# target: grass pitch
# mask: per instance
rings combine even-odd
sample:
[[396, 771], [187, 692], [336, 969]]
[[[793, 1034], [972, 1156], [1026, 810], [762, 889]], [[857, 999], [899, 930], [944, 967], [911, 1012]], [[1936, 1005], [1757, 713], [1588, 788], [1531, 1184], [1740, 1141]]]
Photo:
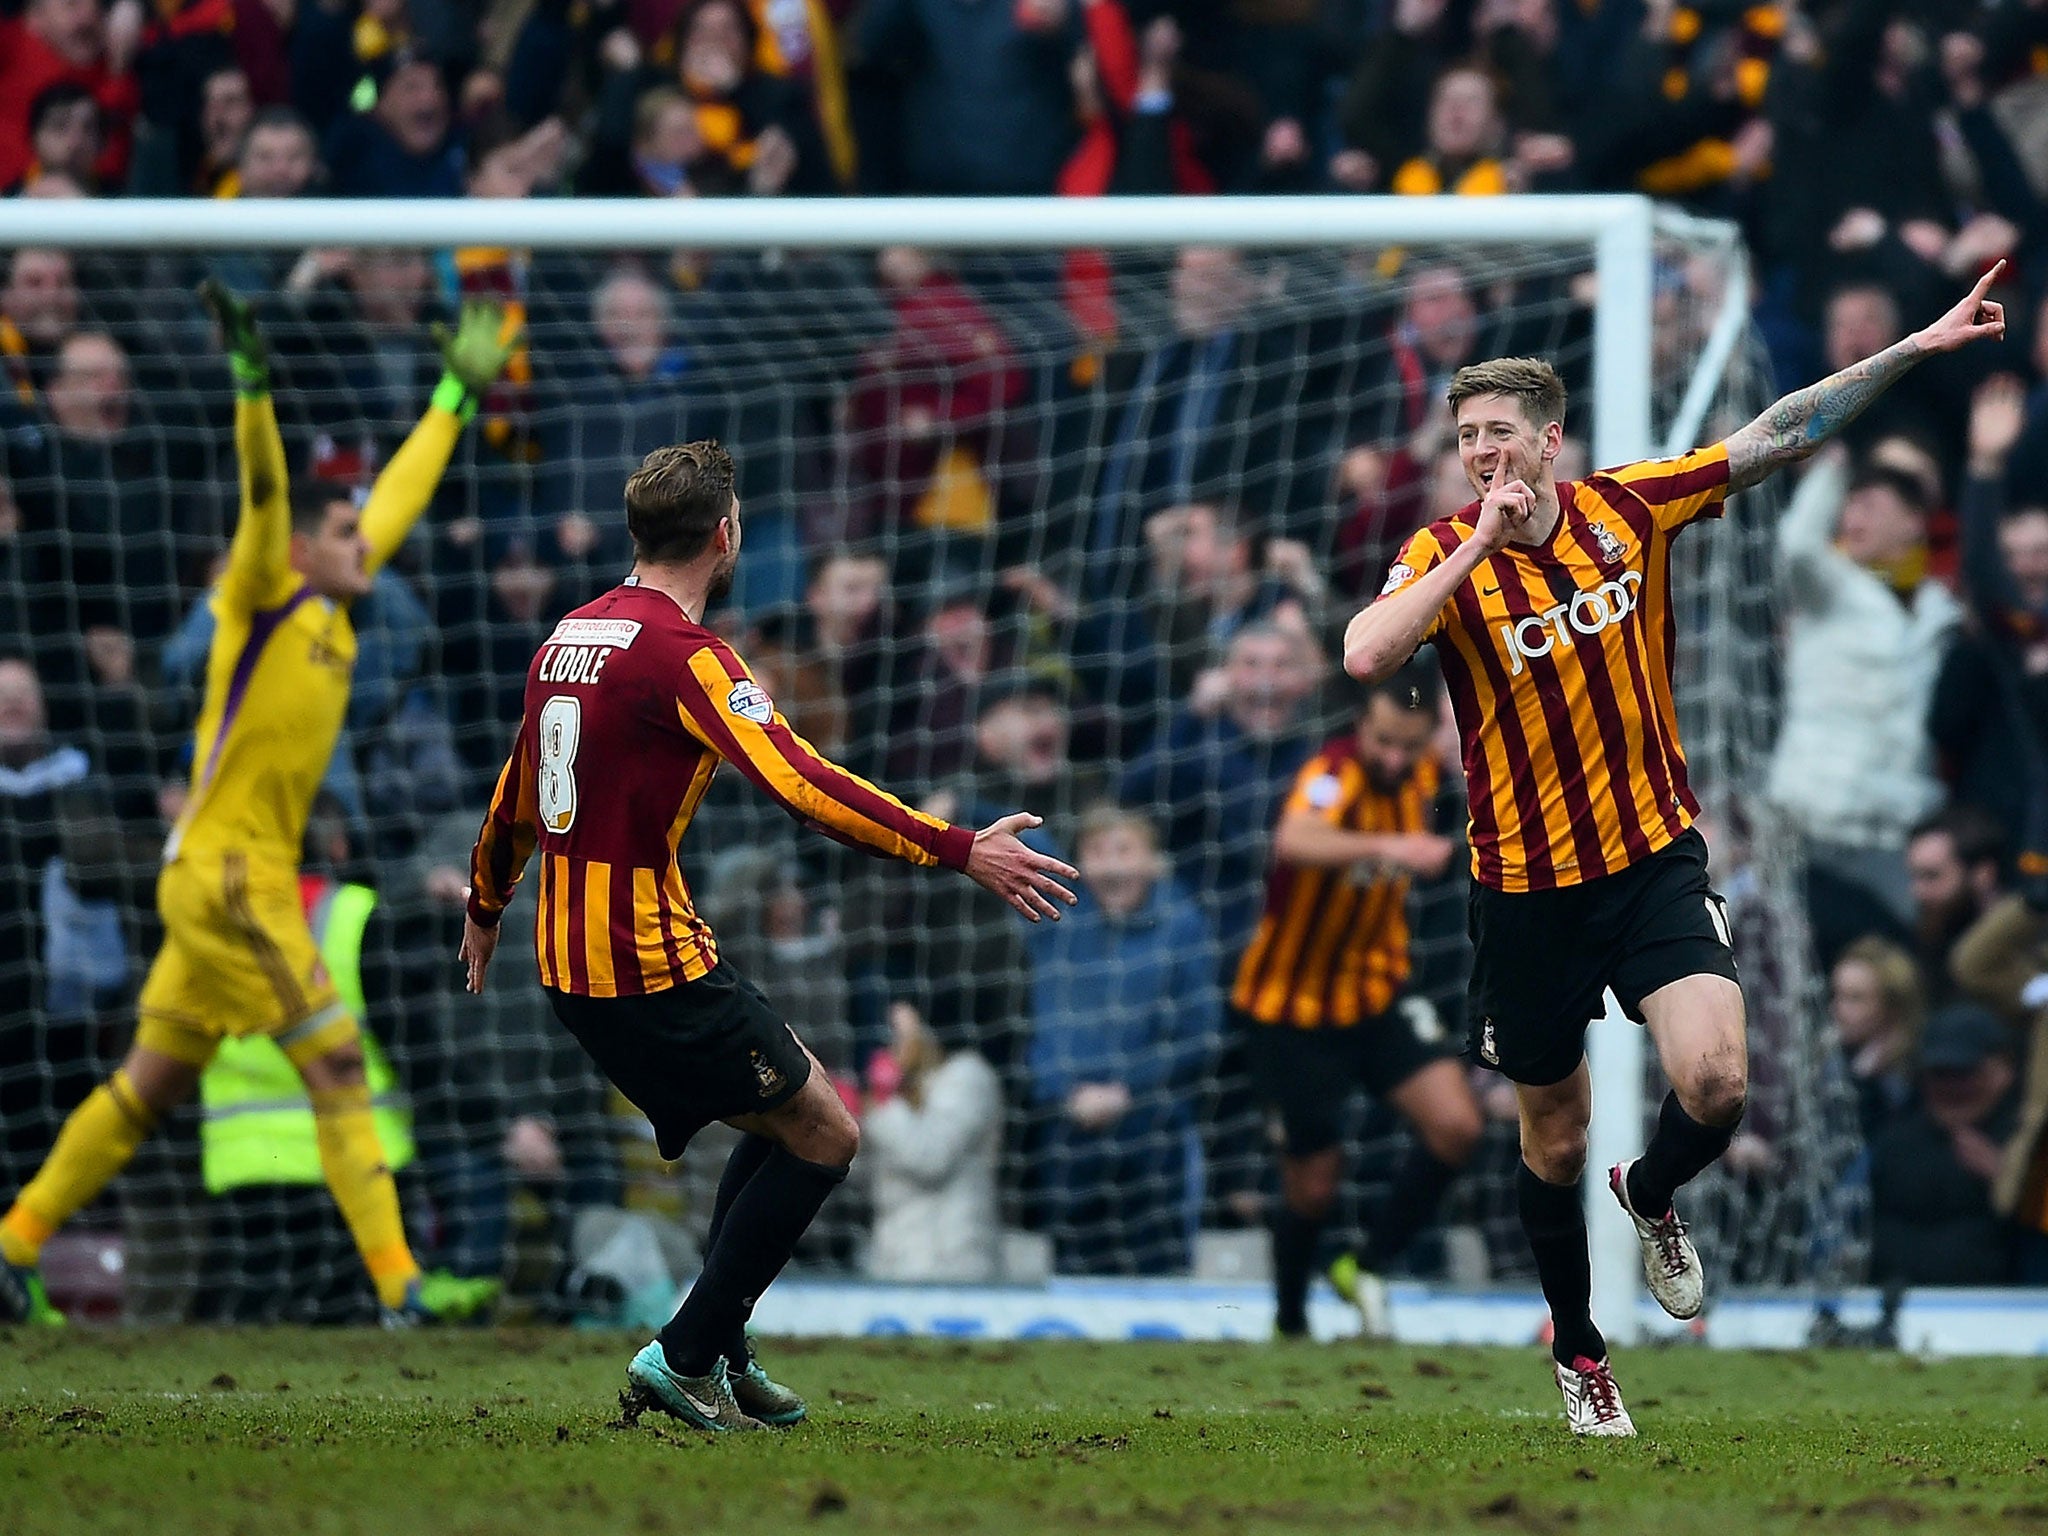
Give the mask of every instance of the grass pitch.
[[1368, 1532], [1376, 1530], [1715, 1533], [1921, 1529], [2048, 1532], [2048, 1362], [1925, 1362], [1896, 1356], [1628, 1351], [1616, 1364], [1643, 1437], [1633, 1442], [1576, 1442], [1564, 1431], [1542, 1351], [1357, 1347], [767, 1341], [763, 1358], [812, 1399], [813, 1421], [791, 1433], [714, 1439], [653, 1418], [625, 1427], [617, 1395], [636, 1336], [528, 1331], [393, 1334], [293, 1331], [106, 1333], [0, 1333], [0, 1530], [19, 1536], [282, 1532], [518, 1536], [530, 1533], [891, 1532]]

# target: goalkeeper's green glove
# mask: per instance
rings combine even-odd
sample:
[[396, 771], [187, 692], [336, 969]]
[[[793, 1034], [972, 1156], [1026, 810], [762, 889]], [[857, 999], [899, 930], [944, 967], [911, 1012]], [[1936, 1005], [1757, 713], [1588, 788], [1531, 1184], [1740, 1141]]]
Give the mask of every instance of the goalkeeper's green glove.
[[504, 337], [504, 307], [495, 301], [474, 300], [463, 303], [454, 332], [438, 322], [431, 329], [446, 370], [433, 396], [433, 404], [454, 413], [466, 422], [472, 418], [482, 397], [499, 378], [513, 355], [526, 343], [524, 329]]
[[238, 393], [246, 398], [267, 394], [270, 382], [267, 349], [255, 322], [250, 304], [232, 292], [216, 279], [207, 277], [199, 286], [199, 296], [219, 325]]

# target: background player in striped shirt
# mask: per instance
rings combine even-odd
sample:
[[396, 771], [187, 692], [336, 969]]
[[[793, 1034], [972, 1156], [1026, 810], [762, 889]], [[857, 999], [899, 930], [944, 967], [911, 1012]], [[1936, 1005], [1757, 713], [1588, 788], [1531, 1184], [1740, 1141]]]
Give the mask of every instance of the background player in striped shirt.
[[704, 1430], [743, 1430], [797, 1422], [804, 1401], [768, 1378], [754, 1359], [744, 1328], [753, 1308], [856, 1155], [859, 1128], [816, 1061], [758, 987], [724, 963], [678, 864], [678, 848], [720, 763], [730, 763], [803, 824], [868, 853], [961, 871], [1034, 921], [1058, 915], [1076, 871], [1017, 840], [1039, 818], [1016, 812], [977, 832], [929, 817], [825, 759], [792, 730], [737, 655], [701, 623], [707, 605], [728, 591], [742, 542], [732, 460], [715, 442], [657, 449], [627, 482], [624, 503], [637, 561], [628, 581], [563, 619], [530, 665], [522, 725], [476, 843], [463, 949], [471, 991], [480, 990], [506, 907], [530, 857], [540, 855], [534, 936], [543, 984], [557, 1017], [653, 1127], [662, 1156], [674, 1160], [702, 1127], [719, 1119], [746, 1133], [725, 1168], [711, 1214], [703, 1270], [675, 1317], [628, 1365], [629, 1383], [656, 1406]]
[[1264, 914], [1238, 966], [1230, 1001], [1235, 1023], [1245, 1031], [1255, 1086], [1282, 1130], [1282, 1201], [1273, 1225], [1277, 1331], [1288, 1338], [1307, 1334], [1307, 1288], [1324, 1227], [1336, 1200], [1342, 1168], [1342, 1115], [1359, 1087], [1393, 1104], [1417, 1135], [1361, 1252], [1343, 1255], [1331, 1269], [1336, 1287], [1359, 1307], [1369, 1336], [1387, 1334], [1385, 1287], [1378, 1273], [1429, 1223], [1450, 1183], [1469, 1160], [1483, 1129], [1479, 1110], [1435, 1009], [1424, 996], [1403, 994], [1412, 969], [1406, 904], [1411, 877], [1435, 878], [1447, 869], [1458, 845], [1432, 830], [1442, 775], [1430, 751], [1439, 716], [1434, 681], [1408, 670], [1371, 685], [1352, 730], [1328, 742], [1298, 773], [1276, 829]]
[[52, 1314], [34, 1268], [43, 1242], [124, 1167], [162, 1116], [188, 1098], [223, 1035], [269, 1034], [304, 1076], [313, 1107], [322, 1169], [391, 1320], [472, 1309], [482, 1293], [458, 1286], [450, 1304], [423, 1289], [374, 1124], [357, 1028], [320, 959], [302, 903], [298, 868], [305, 825], [345, 717], [357, 647], [349, 611], [425, 511], [463, 428], [515, 345], [496, 306], [466, 305], [456, 335], [440, 338], [447, 370], [424, 417], [380, 475], [360, 513], [350, 489], [327, 481], [291, 482], [269, 392], [267, 354], [246, 305], [212, 282], [202, 292], [222, 326], [237, 387], [235, 430], [242, 500], [224, 574], [209, 599], [218, 622], [208, 658], [189, 798], [170, 835], [156, 895], [166, 934], [138, 998], [138, 1032], [124, 1063], [69, 1117], [48, 1159], [0, 1223], [0, 1317]]
[[1470, 804], [1473, 859], [1470, 1049], [1516, 1083], [1521, 1123], [1520, 1213], [1553, 1317], [1556, 1376], [1575, 1433], [1633, 1435], [1590, 1309], [1590, 1266], [1580, 1189], [1591, 1103], [1583, 1036], [1609, 986], [1630, 1016], [1647, 1025], [1672, 1088], [1643, 1158], [1610, 1170], [1610, 1185], [1639, 1233], [1650, 1290], [1672, 1316], [1695, 1317], [1703, 1305], [1703, 1272], [1672, 1195], [1724, 1152], [1744, 1109], [1747, 1081], [1745, 1018], [1723, 903], [1711, 887], [1670, 694], [1675, 623], [1669, 587], [1670, 540], [1694, 519], [1719, 515], [1725, 497], [1811, 455], [1920, 359], [2004, 334], [2002, 307], [1985, 298], [2003, 263], [1939, 320], [1887, 349], [1780, 401], [1721, 443], [1684, 455], [1557, 481], [1565, 392], [1553, 368], [1537, 359], [1502, 359], [1461, 369], [1447, 391], [1462, 462], [1479, 501], [1411, 537], [1376, 600], [1350, 622], [1344, 664], [1355, 677], [1385, 677], [1434, 640], [1460, 728]]

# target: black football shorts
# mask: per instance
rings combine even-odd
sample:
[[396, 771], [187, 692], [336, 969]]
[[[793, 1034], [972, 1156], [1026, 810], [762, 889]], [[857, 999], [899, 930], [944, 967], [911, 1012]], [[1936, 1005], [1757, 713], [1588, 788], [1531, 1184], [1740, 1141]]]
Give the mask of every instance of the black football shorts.
[[1584, 1032], [1603, 1011], [1602, 993], [1611, 986], [1626, 1015], [1640, 1024], [1642, 1000], [1669, 983], [1701, 973], [1739, 980], [1724, 901], [1708, 882], [1706, 842], [1697, 829], [1690, 829], [1664, 849], [1614, 874], [1569, 887], [1508, 894], [1474, 882], [1468, 900], [1468, 925], [1473, 946], [1467, 1055], [1518, 1083], [1539, 1086], [1560, 1082], [1576, 1070], [1584, 1055]]
[[611, 1082], [651, 1122], [662, 1158], [676, 1159], [696, 1133], [710, 1123], [775, 1109], [796, 1095], [810, 1077], [810, 1059], [788, 1024], [753, 983], [722, 961], [704, 977], [652, 993], [606, 998], [547, 992], [556, 1016]]
[[1291, 1157], [1307, 1157], [1340, 1144], [1344, 1112], [1354, 1091], [1383, 1098], [1431, 1063], [1455, 1055], [1455, 1048], [1432, 1004], [1419, 994], [1402, 998], [1383, 1013], [1351, 1026], [1296, 1027], [1288, 1024], [1266, 1024], [1233, 1009], [1233, 1024], [1244, 1032], [1254, 1087], [1261, 1104], [1279, 1120], [1285, 1152]]

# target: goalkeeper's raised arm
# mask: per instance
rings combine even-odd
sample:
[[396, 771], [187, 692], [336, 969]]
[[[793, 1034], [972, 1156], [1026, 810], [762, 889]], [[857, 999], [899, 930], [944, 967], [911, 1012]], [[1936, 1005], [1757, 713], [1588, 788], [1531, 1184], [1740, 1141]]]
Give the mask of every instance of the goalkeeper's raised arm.
[[406, 1239], [395, 1186], [376, 1133], [356, 1018], [342, 998], [309, 925], [296, 870], [310, 808], [345, 721], [357, 648], [349, 610], [419, 517], [445, 468], [462, 425], [516, 343], [495, 306], [466, 307], [457, 332], [439, 337], [448, 371], [425, 418], [380, 478], [360, 518], [350, 488], [321, 480], [292, 484], [270, 397], [268, 356], [249, 304], [214, 281], [200, 295], [219, 323], [234, 377], [241, 505], [225, 575], [211, 602], [214, 624], [187, 801], [168, 842], [157, 894], [165, 938], [137, 1000], [138, 1029], [125, 1064], [73, 1115], [46, 1165], [0, 1221], [0, 1321], [49, 1321], [53, 1313], [35, 1268], [42, 1244], [125, 1165], [150, 1127], [189, 1095], [224, 1035], [271, 1037], [302, 1075], [310, 1096], [323, 1172], [390, 1320], [419, 1321], [447, 1310], [450, 1299], [430, 1298]]
[[[278, 606], [300, 586], [305, 552], [293, 555], [293, 533], [318, 537], [329, 503], [341, 498], [338, 486], [292, 486], [272, 403], [267, 349], [248, 302], [211, 278], [200, 287], [201, 298], [220, 326], [237, 392], [236, 437], [242, 494], [240, 513], [219, 597], [237, 612], [254, 612]], [[361, 586], [393, 557], [432, 499], [462, 431], [524, 338], [494, 301], [465, 302], [454, 330], [436, 324], [433, 334], [445, 368], [423, 417], [378, 477], [361, 511]]]
[[250, 613], [278, 606], [300, 583], [291, 558], [292, 513], [290, 509], [288, 468], [271, 401], [267, 350], [248, 303], [211, 278], [200, 287], [200, 297], [220, 327], [236, 389], [235, 432], [241, 496], [239, 514], [217, 600], [234, 612]]
[[473, 418], [483, 397], [502, 374], [510, 357], [524, 344], [524, 334], [508, 324], [503, 307], [494, 302], [474, 301], [464, 303], [454, 332], [436, 324], [432, 331], [445, 368], [425, 414], [378, 478], [363, 509], [361, 529], [366, 546], [365, 567], [371, 576], [393, 557], [433, 497], [464, 426]]

